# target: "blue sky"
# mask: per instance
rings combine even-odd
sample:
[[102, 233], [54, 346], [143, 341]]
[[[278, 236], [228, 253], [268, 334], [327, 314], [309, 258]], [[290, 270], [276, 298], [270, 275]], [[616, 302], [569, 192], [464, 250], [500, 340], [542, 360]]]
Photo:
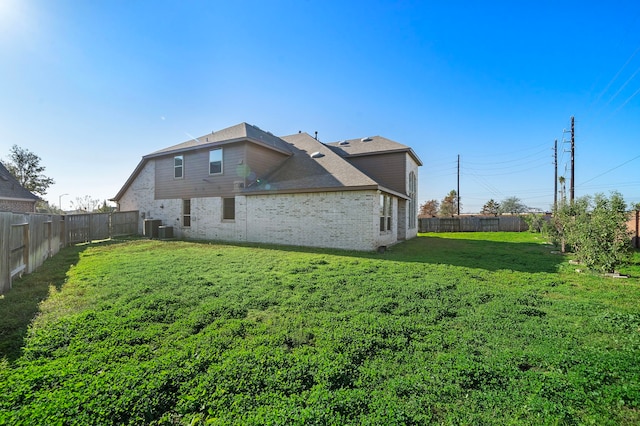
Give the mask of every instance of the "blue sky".
[[111, 198], [117, 193], [144, 154], [245, 121], [278, 135], [316, 131], [323, 143], [378, 134], [412, 147], [424, 162], [419, 179], [419, 202], [442, 198], [457, 185], [457, 155], [461, 156], [460, 187], [463, 213], [478, 212], [486, 201], [516, 196], [529, 206], [549, 210], [554, 194], [553, 144], [559, 140], [559, 173], [569, 179], [568, 131], [571, 116], [575, 116], [575, 196], [619, 190], [628, 202], [640, 202], [640, 5], [635, 1], [523, 1], [519, 2], [341, 1], [239, 1], [0, 0], [0, 158], [6, 159], [13, 143], [39, 155], [48, 175], [57, 181], [44, 198], [67, 209], [76, 197]]

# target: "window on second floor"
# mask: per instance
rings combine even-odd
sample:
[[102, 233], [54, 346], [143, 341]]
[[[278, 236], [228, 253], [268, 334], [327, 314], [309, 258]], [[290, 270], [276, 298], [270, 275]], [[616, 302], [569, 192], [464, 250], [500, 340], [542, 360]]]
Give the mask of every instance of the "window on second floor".
[[177, 179], [182, 179], [184, 175], [184, 159], [183, 155], [179, 155], [174, 157], [174, 178]]
[[210, 151], [209, 154], [209, 175], [219, 174], [223, 174], [223, 152], [222, 148], [218, 148]]

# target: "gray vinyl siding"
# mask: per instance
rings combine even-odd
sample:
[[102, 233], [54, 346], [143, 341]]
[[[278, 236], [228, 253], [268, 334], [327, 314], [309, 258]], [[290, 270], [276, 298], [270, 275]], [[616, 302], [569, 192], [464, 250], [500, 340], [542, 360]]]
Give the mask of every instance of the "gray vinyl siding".
[[[240, 182], [245, 186], [257, 178], [263, 178], [281, 164], [288, 156], [251, 143], [242, 142], [234, 144], [222, 145], [223, 155], [223, 174], [209, 175], [209, 148], [176, 153], [154, 159], [155, 165], [155, 199], [185, 199], [207, 197], [232, 197], [240, 193], [241, 189], [234, 186], [235, 182]], [[174, 179], [174, 155], [184, 155], [183, 178], [179, 179]]]
[[407, 154], [403, 152], [392, 153], [350, 157], [346, 158], [349, 162], [375, 180], [383, 186], [401, 193], [407, 193], [406, 182], [406, 161]]
[[[237, 167], [245, 156], [245, 143], [240, 144], [223, 145], [223, 173], [218, 175], [209, 175], [209, 149], [204, 149], [185, 152], [155, 159], [155, 199], [185, 199], [201, 197], [234, 196], [234, 181], [244, 181], [243, 176], [238, 176]], [[180, 154], [184, 155], [184, 162], [183, 179], [174, 179], [174, 156]]]

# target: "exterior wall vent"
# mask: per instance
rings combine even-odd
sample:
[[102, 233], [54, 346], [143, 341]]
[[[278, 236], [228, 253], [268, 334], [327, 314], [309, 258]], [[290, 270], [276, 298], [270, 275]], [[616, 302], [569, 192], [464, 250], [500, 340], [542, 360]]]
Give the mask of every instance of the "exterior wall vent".
[[244, 189], [245, 185], [243, 181], [235, 181], [234, 184], [234, 191], [241, 191]]
[[319, 152], [313, 152], [311, 155], [312, 158], [319, 158], [324, 157], [324, 154], [323, 154]]

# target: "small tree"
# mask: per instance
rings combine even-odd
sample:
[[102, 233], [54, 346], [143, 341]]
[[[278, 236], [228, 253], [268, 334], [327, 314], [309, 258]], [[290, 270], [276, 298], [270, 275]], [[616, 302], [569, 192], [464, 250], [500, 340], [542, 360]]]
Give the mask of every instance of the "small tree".
[[21, 148], [14, 144], [10, 150], [10, 155], [6, 167], [9, 172], [13, 175], [24, 188], [39, 196], [44, 196], [49, 186], [55, 183], [53, 179], [48, 177], [43, 174], [45, 167], [40, 164], [41, 160], [40, 157], [26, 149]]
[[438, 213], [439, 207], [440, 205], [438, 201], [434, 199], [432, 199], [420, 205], [419, 216], [424, 217], [435, 217]]
[[527, 206], [522, 203], [519, 198], [515, 197], [514, 195], [503, 200], [500, 204], [500, 213], [504, 213], [517, 214], [523, 213], [527, 211]]
[[485, 203], [482, 209], [481, 213], [484, 215], [491, 215], [498, 216], [500, 212], [500, 204], [495, 201], [496, 200], [491, 199], [486, 203]]
[[450, 217], [456, 214], [459, 210], [457, 193], [455, 190], [451, 190], [448, 195], [444, 197], [444, 198], [440, 204], [439, 216], [444, 217]]
[[101, 204], [95, 211], [98, 213], [109, 213], [113, 211], [113, 207], [108, 205], [106, 200], [103, 200], [102, 206]]
[[632, 255], [631, 240], [631, 234], [627, 227], [627, 207], [621, 194], [614, 191], [609, 198], [601, 194], [597, 194], [593, 197], [581, 197], [570, 204], [563, 203], [554, 218], [555, 230], [561, 242], [566, 242], [576, 254], [577, 259], [590, 268], [606, 272], [614, 272], [615, 268], [629, 261]]

